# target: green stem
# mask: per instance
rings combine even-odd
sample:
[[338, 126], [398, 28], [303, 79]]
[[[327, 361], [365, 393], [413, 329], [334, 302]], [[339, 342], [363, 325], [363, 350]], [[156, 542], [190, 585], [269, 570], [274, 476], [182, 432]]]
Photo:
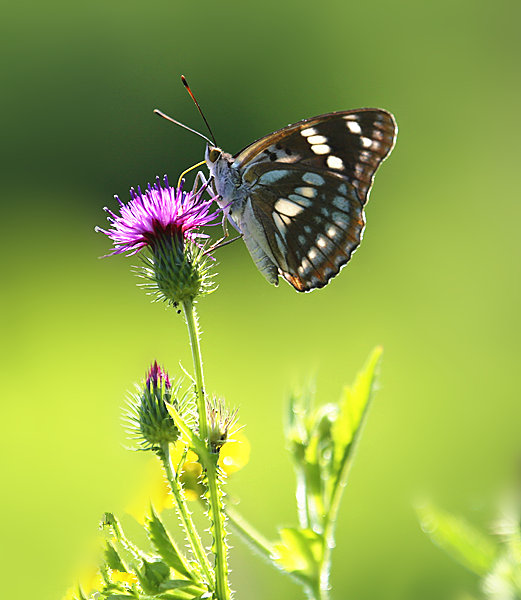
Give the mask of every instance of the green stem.
[[[200, 457], [204, 462], [207, 477], [209, 496], [210, 513], [213, 525], [215, 564], [216, 595], [218, 600], [230, 600], [230, 590], [228, 582], [228, 575], [227, 554], [224, 536], [224, 515], [222, 503], [220, 498], [217, 477], [217, 465], [204, 457]], [[188, 330], [194, 366], [195, 383], [199, 421], [199, 435], [205, 443], [207, 450], [211, 454], [210, 442], [209, 438], [204, 383], [198, 326], [196, 321], [195, 308], [192, 301], [188, 300], [182, 303], [185, 318]]]
[[335, 545], [335, 528], [341, 501], [343, 493], [347, 483], [355, 455], [368, 414], [371, 403], [372, 394], [370, 390], [369, 398], [365, 406], [358, 426], [351, 442], [346, 449], [342, 460], [343, 465], [339, 474], [333, 486], [330, 505], [325, 518], [323, 527], [324, 545], [324, 551], [323, 558], [320, 570], [320, 595], [316, 597], [319, 600], [328, 600], [330, 587], [329, 580], [331, 565], [331, 559], [332, 551]]
[[210, 569], [210, 565], [201, 540], [195, 527], [190, 513], [187, 508], [184, 496], [180, 485], [175, 475], [171, 460], [169, 445], [167, 442], [162, 445], [162, 460], [169, 484], [173, 493], [177, 511], [183, 527], [185, 531], [193, 553], [197, 559], [210, 586], [214, 588], [214, 579]]
[[199, 422], [199, 435], [204, 441], [208, 442], [208, 428], [204, 384], [204, 379], [202, 367], [202, 360], [200, 346], [198, 325], [196, 321], [195, 308], [192, 301], [188, 300], [182, 303], [183, 310], [188, 330], [191, 350], [193, 359], [196, 393]]
[[206, 466], [209, 495], [210, 511], [211, 517], [213, 521], [213, 546], [215, 557], [216, 591], [218, 600], [228, 600], [230, 597], [230, 590], [228, 580], [227, 550], [225, 543], [224, 518], [224, 509], [219, 491], [217, 477], [217, 464], [208, 462]]

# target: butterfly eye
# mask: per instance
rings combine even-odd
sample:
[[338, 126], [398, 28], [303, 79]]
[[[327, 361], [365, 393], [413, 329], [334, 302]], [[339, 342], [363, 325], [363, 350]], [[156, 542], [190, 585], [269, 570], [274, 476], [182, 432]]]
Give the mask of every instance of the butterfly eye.
[[207, 155], [209, 161], [213, 163], [217, 161], [217, 160], [220, 156], [222, 152], [220, 149], [216, 148], [210, 148]]

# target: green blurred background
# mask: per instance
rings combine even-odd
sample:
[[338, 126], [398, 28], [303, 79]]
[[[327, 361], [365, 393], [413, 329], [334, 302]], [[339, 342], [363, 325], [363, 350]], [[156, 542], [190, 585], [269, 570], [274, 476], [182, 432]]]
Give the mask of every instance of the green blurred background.
[[[175, 372], [179, 361], [191, 365], [182, 320], [146, 298], [129, 269], [132, 258], [97, 259], [108, 250], [107, 241], [93, 227], [105, 224], [104, 204], [114, 207], [113, 194], [128, 198], [128, 188], [167, 172], [171, 178], [203, 157], [202, 140], [153, 116], [156, 106], [203, 131], [202, 124], [178, 77], [187, 75], [222, 146], [233, 153], [260, 136], [296, 120], [326, 111], [381, 105], [395, 113], [400, 130], [395, 151], [378, 173], [368, 209], [368, 224], [362, 247], [342, 274], [322, 291], [300, 296], [288, 286], [270, 287], [256, 270], [241, 242], [220, 251], [220, 290], [200, 303], [207, 385], [239, 407], [252, 447], [251, 463], [230, 482], [231, 493], [242, 498], [241, 509], [267, 536], [275, 535], [275, 524], [294, 524], [293, 477], [282, 434], [283, 406], [289, 391], [316, 376], [320, 401], [335, 400], [377, 343], [385, 346], [381, 387], [366, 428], [340, 516], [333, 570], [334, 598], [440, 599], [477, 589], [475, 580], [433, 546], [418, 527], [411, 505], [416, 494], [427, 494], [441, 505], [483, 523], [492, 517], [491, 500], [506, 482], [516, 479], [521, 448], [521, 409], [517, 389], [520, 290], [519, 273], [519, 188], [516, 184], [520, 138], [519, 2], [462, 0], [373, 2], [135, 2], [116, 0], [75, 3], [53, 0], [43, 3], [17, 2], [5, 7], [1, 24], [3, 217], [2, 370], [2, 542], [3, 598], [54, 600], [68, 587], [103, 511], [122, 513], [143, 480], [148, 458], [127, 451], [119, 417], [125, 394], [155, 357]], [[233, 539], [232, 576], [238, 599], [302, 599], [302, 591]]]

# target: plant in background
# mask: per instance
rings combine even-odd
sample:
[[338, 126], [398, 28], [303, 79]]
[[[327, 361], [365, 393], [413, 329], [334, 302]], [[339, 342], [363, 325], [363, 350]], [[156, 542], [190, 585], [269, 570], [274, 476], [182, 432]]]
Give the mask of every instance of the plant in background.
[[513, 494], [504, 499], [500, 506], [499, 516], [492, 526], [490, 533], [482, 531], [463, 518], [442, 510], [428, 503], [418, 505], [417, 511], [423, 531], [430, 537], [432, 541], [458, 562], [480, 578], [480, 587], [483, 595], [492, 600], [521, 600], [521, 504], [519, 494]]
[[[280, 529], [278, 540], [268, 541], [234, 509], [226, 505], [224, 491], [227, 469], [231, 455], [227, 449], [238, 434], [238, 412], [227, 407], [225, 400], [208, 395], [204, 381], [196, 303], [201, 296], [216, 289], [212, 280], [213, 248], [200, 227], [217, 224], [222, 210], [212, 210], [213, 197], [205, 198], [206, 186], [188, 191], [171, 188], [166, 178], [162, 184], [159, 179], [143, 193], [132, 191], [129, 204], [120, 203], [120, 215], [109, 211], [110, 229], [98, 229], [114, 242], [113, 254], [140, 255], [138, 274], [145, 279], [144, 288], [158, 300], [164, 301], [185, 318], [193, 361], [193, 370], [188, 388], [154, 361], [143, 382], [129, 398], [125, 418], [129, 433], [137, 449], [153, 453], [160, 462], [168, 484], [170, 499], [179, 519], [179, 531], [170, 533], [161, 518], [159, 508], [151, 507], [144, 521], [145, 531], [153, 551], [145, 551], [129, 540], [115, 516], [107, 512], [102, 523], [105, 540], [104, 560], [90, 589], [79, 589], [68, 596], [80, 600], [121, 600], [125, 598], [177, 600], [203, 599], [228, 600], [232, 597], [229, 581], [228, 552], [228, 529], [230, 525], [261, 554], [303, 586], [309, 598], [323, 600], [329, 598], [331, 559], [338, 510], [358, 441], [374, 389], [381, 349], [375, 350], [352, 387], [344, 390], [339, 402], [315, 408], [311, 391], [290, 398], [285, 432], [297, 475], [297, 526]], [[187, 503], [188, 495], [197, 495], [206, 508], [210, 525], [211, 547], [207, 548], [195, 526]]]

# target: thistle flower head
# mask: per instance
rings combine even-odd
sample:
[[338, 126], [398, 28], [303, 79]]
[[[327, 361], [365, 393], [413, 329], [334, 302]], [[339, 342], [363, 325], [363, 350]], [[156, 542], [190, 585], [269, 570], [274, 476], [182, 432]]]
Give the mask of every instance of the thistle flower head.
[[238, 409], [231, 410], [226, 406], [222, 398], [207, 398], [206, 405], [208, 424], [208, 434], [211, 449], [213, 453], [218, 454], [221, 448], [229, 438], [238, 420]]
[[177, 189], [169, 186], [166, 175], [162, 184], [158, 177], [154, 186], [149, 185], [145, 191], [130, 189], [131, 201], [126, 205], [116, 196], [120, 205], [119, 216], [106, 208], [110, 229], [95, 228], [107, 236], [114, 242], [114, 249], [109, 255], [122, 254], [133, 255], [145, 249], [149, 251], [148, 255], [142, 255], [144, 263], [140, 274], [149, 281], [144, 286], [161, 300], [174, 304], [188, 300], [192, 300], [198, 295], [211, 290], [212, 284], [209, 280], [208, 258], [204, 250], [204, 241], [208, 236], [199, 230], [203, 226], [217, 224], [221, 209], [212, 211], [211, 207], [215, 198], [202, 199], [207, 186], [187, 192], [183, 191], [183, 182]]
[[116, 196], [120, 206], [120, 216], [105, 207], [111, 228], [107, 230], [97, 227], [97, 231], [106, 234], [114, 243], [115, 248], [110, 255], [125, 253], [134, 254], [146, 247], [153, 248], [162, 242], [164, 238], [173, 238], [181, 242], [207, 236], [197, 231], [201, 226], [213, 224], [220, 211], [210, 211], [214, 199], [203, 200], [204, 186], [197, 191], [183, 192], [183, 181], [177, 190], [169, 186], [166, 174], [162, 185], [158, 176], [153, 187], [149, 184], [144, 193], [139, 186], [137, 191], [130, 189], [131, 201], [126, 205]]
[[166, 408], [165, 402], [178, 406], [183, 403], [183, 398], [178, 398], [179, 388], [173, 389], [168, 375], [155, 360], [147, 373], [143, 385], [137, 387], [137, 393], [130, 394], [125, 419], [129, 435], [136, 441], [138, 449], [160, 451], [163, 444], [175, 442], [179, 436], [179, 431], [175, 425]]

